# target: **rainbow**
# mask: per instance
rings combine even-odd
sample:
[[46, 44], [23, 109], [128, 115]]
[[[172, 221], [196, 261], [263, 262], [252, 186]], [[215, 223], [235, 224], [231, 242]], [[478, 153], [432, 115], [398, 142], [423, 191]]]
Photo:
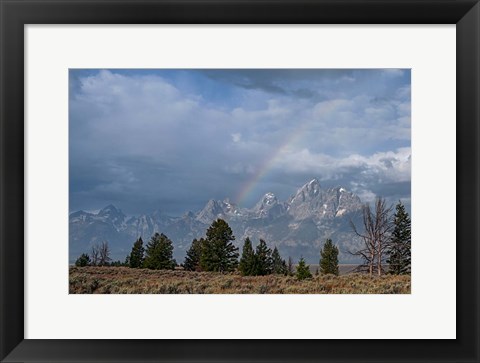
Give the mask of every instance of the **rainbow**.
[[302, 123], [296, 130], [286, 137], [284, 141], [261, 161], [253, 174], [242, 186], [237, 194], [236, 193], [235, 201], [238, 205], [242, 205], [245, 201], [256, 189], [256, 187], [261, 181], [274, 167], [283, 154], [289, 150], [304, 133], [306, 129], [306, 123]]

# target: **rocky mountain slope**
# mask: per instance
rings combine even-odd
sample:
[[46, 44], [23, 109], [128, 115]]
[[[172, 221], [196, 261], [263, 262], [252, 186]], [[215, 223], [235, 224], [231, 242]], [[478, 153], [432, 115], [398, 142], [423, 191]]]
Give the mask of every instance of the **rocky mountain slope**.
[[192, 239], [202, 237], [213, 220], [221, 218], [228, 222], [236, 237], [235, 244], [241, 247], [245, 238], [250, 237], [255, 247], [261, 237], [272, 247], [276, 245], [284, 258], [291, 256], [296, 262], [301, 255], [310, 263], [318, 263], [320, 249], [326, 238], [331, 238], [340, 248], [340, 261], [345, 263], [354, 261], [348, 251], [353, 250], [359, 242], [352, 233], [350, 221], [358, 224], [361, 211], [362, 203], [359, 197], [341, 187], [323, 189], [316, 178], [301, 187], [289, 200], [282, 202], [272, 193], [265, 194], [252, 209], [239, 208], [228, 200], [209, 200], [203, 209], [196, 213], [188, 212], [180, 217], [171, 217], [158, 212], [149, 215], [127, 216], [119, 209], [112, 205], [107, 206], [97, 213], [92, 213], [81, 211], [75, 212], [69, 215], [70, 262], [74, 261], [81, 253], [90, 251], [91, 246], [102, 241], [108, 241], [112, 251], [112, 258], [123, 260], [130, 251], [134, 241], [141, 235], [145, 243], [156, 232], [164, 232], [175, 244], [174, 255], [178, 262], [183, 262], [185, 251], [191, 243]]

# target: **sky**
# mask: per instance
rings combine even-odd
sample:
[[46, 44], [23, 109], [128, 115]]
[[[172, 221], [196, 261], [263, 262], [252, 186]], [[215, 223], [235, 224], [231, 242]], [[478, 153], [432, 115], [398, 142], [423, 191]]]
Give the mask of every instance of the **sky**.
[[158, 210], [173, 216], [200, 210], [209, 199], [223, 200], [227, 198], [242, 207], [252, 207], [266, 192], [273, 192], [279, 200], [285, 200], [310, 179], [317, 178], [324, 188], [340, 186], [357, 194], [365, 202], [372, 202], [378, 195], [393, 203], [401, 199], [409, 208], [411, 184], [411, 78], [410, 69], [179, 69], [70, 69], [69, 74], [69, 166], [70, 212], [81, 210], [94, 211], [112, 203], [130, 216]]

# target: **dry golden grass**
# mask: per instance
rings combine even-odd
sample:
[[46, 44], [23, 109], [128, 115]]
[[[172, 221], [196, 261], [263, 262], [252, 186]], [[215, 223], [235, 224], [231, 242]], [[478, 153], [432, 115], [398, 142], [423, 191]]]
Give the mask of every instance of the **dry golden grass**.
[[237, 273], [225, 274], [206, 272], [192, 272], [181, 270], [170, 271], [166, 270], [131, 269], [126, 267], [70, 267], [69, 290], [70, 294], [83, 294], [87, 293], [102, 294], [409, 294], [411, 285], [410, 276], [391, 276], [371, 277], [360, 274], [350, 274], [341, 276], [325, 275], [315, 276], [310, 279], [299, 281], [294, 277], [277, 275], [246, 277], [242, 276]]

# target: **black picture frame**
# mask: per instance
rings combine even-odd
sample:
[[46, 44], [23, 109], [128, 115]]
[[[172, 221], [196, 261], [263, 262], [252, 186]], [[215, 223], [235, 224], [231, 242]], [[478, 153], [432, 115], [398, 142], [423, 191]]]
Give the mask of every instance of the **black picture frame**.
[[[480, 6], [477, 0], [272, 0], [166, 0], [44, 0], [0, 0], [1, 24], [1, 109], [0, 132], [1, 141], [0, 176], [0, 256], [1, 260], [0, 321], [0, 359], [5, 362], [154, 362], [220, 362], [316, 362], [479, 362], [479, 210], [480, 40]], [[457, 97], [456, 138], [457, 164], [456, 177], [457, 269], [456, 273], [457, 299], [457, 339], [451, 340], [93, 340], [24, 340], [24, 74], [24, 24], [154, 24], [158, 23], [215, 24], [219, 23], [272, 24], [456, 24]]]

